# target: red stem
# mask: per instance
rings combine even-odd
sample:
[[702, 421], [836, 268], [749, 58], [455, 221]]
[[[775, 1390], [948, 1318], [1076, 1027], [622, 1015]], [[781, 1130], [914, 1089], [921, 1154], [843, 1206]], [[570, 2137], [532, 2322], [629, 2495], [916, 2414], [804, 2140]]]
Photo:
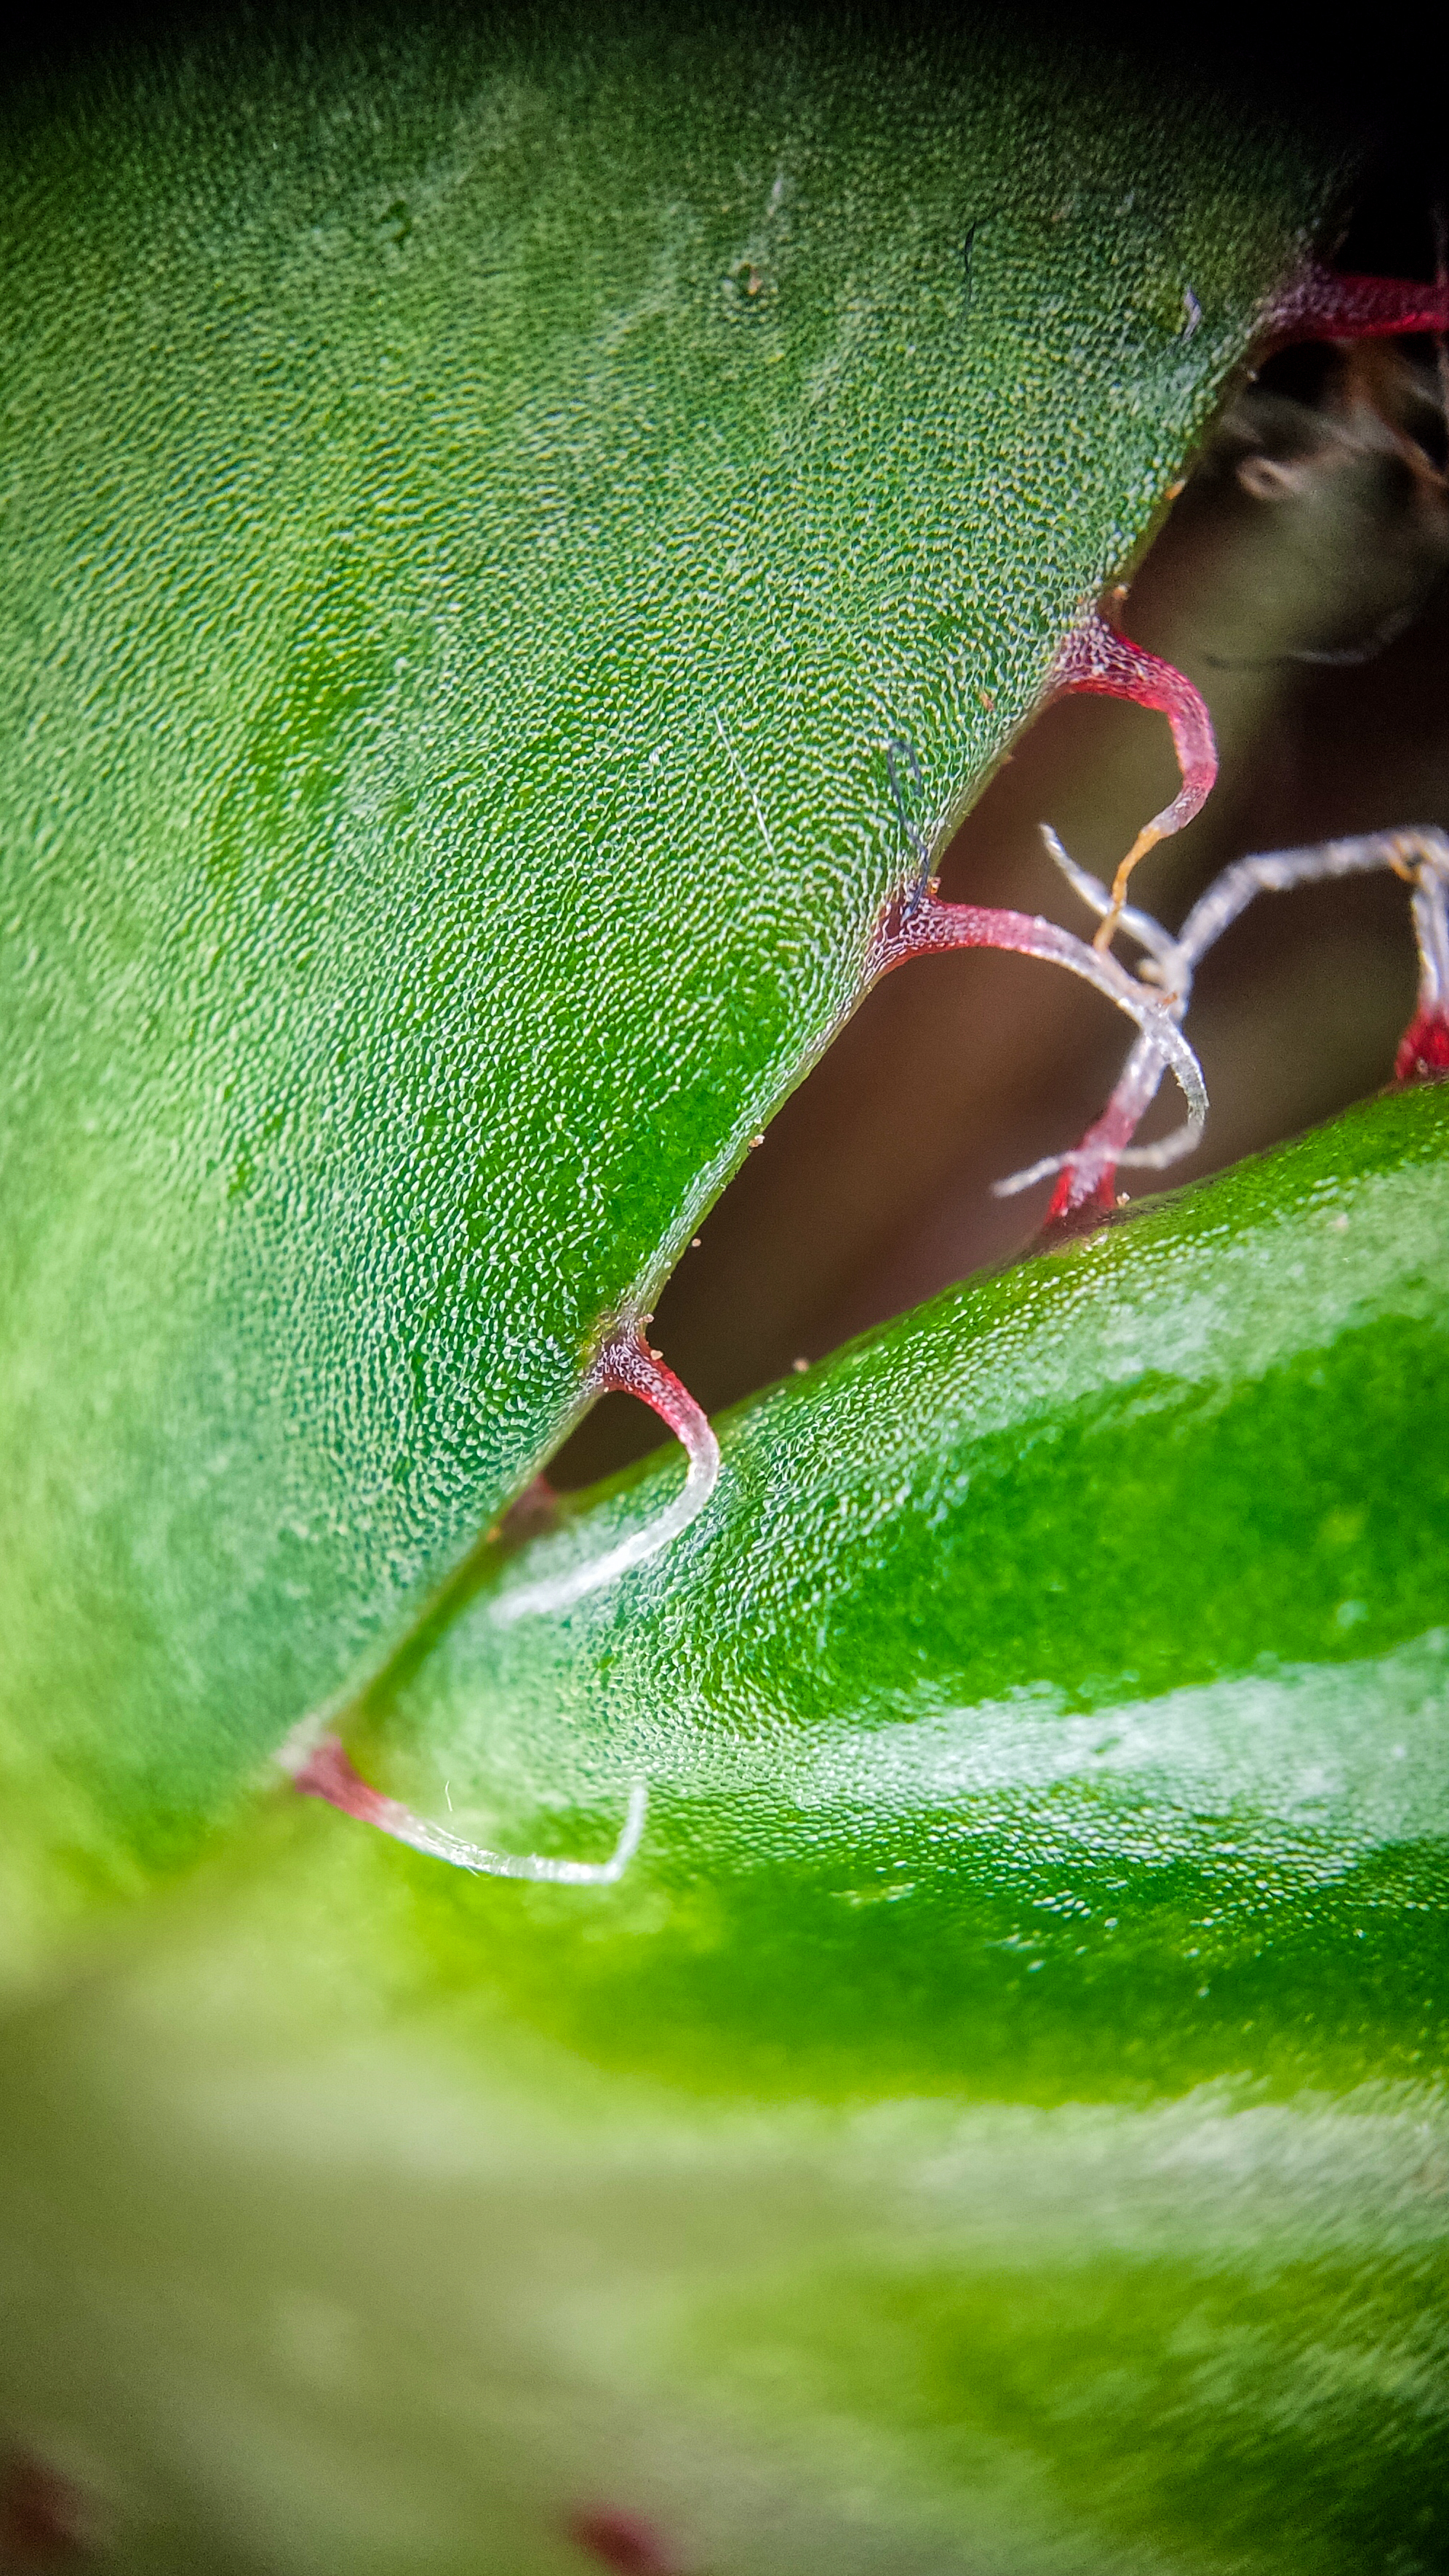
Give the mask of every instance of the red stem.
[[1217, 776], [1218, 758], [1213, 726], [1206, 704], [1195, 686], [1169, 662], [1141, 647], [1116, 629], [1095, 609], [1074, 628], [1060, 648], [1048, 678], [1047, 695], [1098, 694], [1119, 698], [1168, 717], [1182, 782], [1178, 795], [1145, 827], [1155, 840], [1179, 830], [1199, 812]]
[[677, 1376], [647, 1344], [638, 1325], [619, 1326], [602, 1345], [589, 1370], [589, 1387], [599, 1392], [618, 1391], [634, 1395], [652, 1409], [683, 1446], [691, 1462], [716, 1454], [714, 1435], [706, 1414]]
[[1379, 277], [1338, 274], [1315, 262], [1305, 266], [1268, 300], [1260, 315], [1261, 336], [1274, 347], [1312, 339], [1359, 339], [1449, 330], [1449, 282], [1426, 283]]
[[1419, 1011], [1402, 1038], [1395, 1058], [1394, 1083], [1400, 1086], [1413, 1082], [1449, 1079], [1449, 1022], [1442, 1009]]

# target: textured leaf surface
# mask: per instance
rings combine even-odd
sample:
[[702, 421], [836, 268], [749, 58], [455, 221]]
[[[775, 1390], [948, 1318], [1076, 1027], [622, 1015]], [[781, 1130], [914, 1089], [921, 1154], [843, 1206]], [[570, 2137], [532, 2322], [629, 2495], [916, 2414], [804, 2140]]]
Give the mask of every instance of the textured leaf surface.
[[[496, 1571], [486, 1548], [467, 1593], [375, 1693], [357, 1747], [366, 1773], [491, 1845], [572, 1848], [645, 1777], [657, 1806], [652, 1836], [687, 1855], [714, 1930], [702, 1961], [683, 1920], [637, 1955], [601, 1946], [591, 1909], [548, 1911], [568, 1940], [567, 1965], [532, 1928], [513, 1952], [531, 2000], [569, 2038], [725, 2082], [724, 2015], [747, 2089], [756, 2057], [852, 2074], [858, 2048], [892, 2054], [894, 2081], [981, 2083], [997, 2052], [1012, 2090], [1129, 2092], [1250, 2065], [1281, 2078], [1418, 2068], [1430, 1986], [1441, 1999], [1448, 1589], [1449, 1103], [1441, 1092], [1384, 1102], [1065, 1252], [963, 1287], [726, 1420], [717, 1494], [670, 1553], [560, 1617], [497, 1623], [493, 1605], [546, 1558], [594, 1551], [658, 1505], [671, 1460]], [[473, 1920], [470, 1884], [418, 1865], [438, 1921]]]
[[3, 1757], [11, 1949], [23, 1953], [47, 1911], [174, 1863], [290, 1723], [374, 1662], [569, 1421], [602, 1319], [650, 1293], [735, 1159], [856, 997], [868, 931], [910, 856], [885, 780], [886, 739], [908, 739], [920, 767], [919, 830], [943, 829], [1025, 713], [1076, 610], [1134, 545], [1249, 336], [1253, 306], [1321, 215], [1323, 157], [1088, 66], [1035, 60], [993, 26], [934, 45], [731, 18], [727, 31], [583, 14], [200, 49], [86, 78], [11, 110], [11, 202], [26, 207], [7, 282], [3, 843], [6, 1060]]
[[[645, 1846], [620, 1887], [581, 1891], [466, 1879], [285, 1790], [248, 1840], [135, 1934], [132, 1956], [9, 2028], [3, 2082], [17, 2108], [0, 2157], [11, 2414], [110, 2502], [118, 2568], [581, 2570], [580, 2515], [646, 2515], [666, 2566], [718, 2575], [1117, 2576], [1126, 2565], [1195, 2576], [1434, 2571], [1443, 2559], [1446, 1872], [1449, 1096], [1387, 1101], [1063, 1253], [956, 1291], [728, 1421], [717, 1497], [677, 1550], [561, 1620], [494, 1624], [489, 1604], [525, 1570], [491, 1551], [351, 1730], [366, 1772], [495, 1844], [606, 1849], [631, 1778], [652, 1782]], [[529, 1557], [608, 1545], [679, 1473], [667, 1462], [578, 1512]]]

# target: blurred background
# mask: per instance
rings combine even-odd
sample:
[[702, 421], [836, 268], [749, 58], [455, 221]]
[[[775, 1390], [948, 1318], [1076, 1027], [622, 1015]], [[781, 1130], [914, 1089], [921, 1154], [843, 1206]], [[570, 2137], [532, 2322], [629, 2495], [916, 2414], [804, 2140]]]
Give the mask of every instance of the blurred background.
[[[1235, 395], [1140, 564], [1127, 570], [1124, 630], [1193, 678], [1212, 709], [1221, 755], [1220, 781], [1198, 821], [1147, 856], [1132, 895], [1173, 929], [1223, 865], [1247, 853], [1408, 824], [1449, 825], [1449, 355], [1430, 340], [1284, 351]], [[1019, 957], [977, 952], [914, 962], [877, 989], [774, 1121], [703, 1226], [662, 1296], [651, 1337], [711, 1413], [981, 1267], [1020, 1256], [1040, 1233], [1052, 1183], [1001, 1200], [991, 1181], [1071, 1144], [1105, 1103], [1130, 1041], [1122, 1018], [1077, 981]], [[1132, 1193], [1181, 1184], [1303, 1129], [1388, 1082], [1417, 981], [1406, 887], [1382, 876], [1260, 898], [1203, 962], [1188, 1023], [1213, 1102], [1203, 1147], [1167, 1174], [1123, 1174]], [[1173, 794], [1177, 778], [1166, 720], [1106, 699], [1076, 698], [1042, 713], [960, 826], [940, 869], [944, 897], [1045, 912], [1087, 937], [1093, 925], [1041, 848], [1040, 823], [1052, 822], [1072, 855], [1108, 880], [1142, 821]], [[1387, 100], [1381, 141], [1335, 256], [1344, 269], [1432, 278], [1444, 257], [1449, 171], [1441, 146]], [[658, 1424], [626, 1397], [602, 1401], [551, 1465], [549, 1481], [567, 1490], [590, 1482], [658, 1444]], [[1180, 1104], [1168, 1085], [1141, 1132], [1143, 1141], [1179, 1122]], [[1307, 86], [1304, 113], [1342, 109]]]

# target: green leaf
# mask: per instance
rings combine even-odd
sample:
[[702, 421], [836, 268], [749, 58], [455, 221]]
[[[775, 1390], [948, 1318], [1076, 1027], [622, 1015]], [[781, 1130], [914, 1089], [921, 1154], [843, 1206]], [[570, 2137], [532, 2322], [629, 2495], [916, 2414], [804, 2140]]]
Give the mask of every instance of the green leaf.
[[498, 1623], [491, 1607], [543, 1560], [607, 1548], [678, 1481], [672, 1459], [578, 1507], [520, 1563], [495, 1544], [369, 1698], [351, 1733], [367, 1775], [497, 1845], [604, 1853], [633, 1778], [652, 1788], [644, 1846], [615, 1888], [524, 1886], [447, 1870], [290, 1791], [113, 1966], [9, 2029], [3, 2084], [16, 2109], [0, 2157], [15, 2327], [0, 2362], [20, 2422], [72, 2428], [72, 2456], [115, 2517], [120, 2568], [581, 2570], [580, 2515], [646, 2515], [664, 2568], [1103, 2575], [1140, 2563], [1186, 2576], [1431, 2571], [1442, 2559], [1447, 1598], [1449, 1094], [1396, 1097], [1057, 1254], [956, 1290], [735, 1415], [714, 1501], [674, 1549], [557, 1618]]
[[[673, 1459], [632, 1477], [516, 1562], [489, 1546], [348, 1731], [366, 1775], [483, 1844], [528, 1850], [596, 1847], [636, 1778], [650, 1783], [650, 1841], [699, 1885], [713, 1930], [701, 1961], [684, 1913], [643, 1948], [602, 1943], [593, 1906], [549, 1905], [491, 1962], [570, 2045], [747, 2093], [785, 2060], [809, 2088], [1005, 2084], [1013, 2098], [1132, 2097], [1251, 2066], [1266, 2079], [1310, 2083], [1410, 2074], [1440, 2042], [1449, 1455], [1423, 1432], [1449, 1410], [1449, 1099], [1431, 1092], [1382, 1103], [1058, 1254], [958, 1289], [727, 1419], [717, 1493], [673, 1548], [560, 1616], [498, 1621], [513, 1583], [609, 1547], [679, 1480]], [[475, 1893], [465, 1879], [409, 1861], [424, 1909], [474, 1956]]]
[[24, 93], [7, 113], [15, 233], [4, 309], [8, 526], [2, 686], [6, 1127], [2, 1770], [9, 1974], [97, 1894], [139, 1887], [193, 1855], [292, 1723], [378, 1665], [571, 1421], [603, 1322], [652, 1292], [747, 1144], [857, 1000], [872, 924], [914, 860], [887, 784], [886, 743], [909, 741], [922, 776], [917, 828], [939, 836], [1028, 714], [1063, 631], [1135, 546], [1251, 336], [1253, 308], [1320, 221], [1334, 175], [1321, 148], [984, 25], [933, 40], [735, 12], [726, 28], [597, 10], [201, 40]]

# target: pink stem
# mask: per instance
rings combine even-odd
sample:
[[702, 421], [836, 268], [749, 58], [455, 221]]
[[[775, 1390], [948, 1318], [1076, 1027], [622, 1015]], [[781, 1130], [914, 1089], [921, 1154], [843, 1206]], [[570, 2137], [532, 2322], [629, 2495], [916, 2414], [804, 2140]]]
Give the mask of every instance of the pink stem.
[[292, 1773], [293, 1786], [302, 1794], [320, 1797], [348, 1815], [404, 1840], [409, 1838], [402, 1828], [413, 1821], [410, 1811], [399, 1802], [370, 1788], [356, 1771], [337, 1737], [327, 1734]]
[[[530, 1584], [518, 1585], [494, 1597], [491, 1615], [503, 1625], [530, 1613], [557, 1610], [659, 1551], [698, 1515], [713, 1488], [719, 1470], [719, 1448], [709, 1421], [683, 1384], [644, 1341], [639, 1325], [619, 1325], [607, 1336], [586, 1373], [585, 1392], [623, 1391], [636, 1395], [657, 1413], [686, 1449], [688, 1472], [683, 1490], [665, 1510], [610, 1551]], [[602, 1864], [502, 1854], [467, 1841], [363, 1782], [339, 1740], [329, 1734], [287, 1761], [295, 1787], [429, 1855], [474, 1872], [571, 1884], [608, 1884], [621, 1877], [642, 1835], [648, 1795], [641, 1783], [633, 1790], [626, 1822], [612, 1857]]]
[[527, 1583], [514, 1584], [493, 1596], [491, 1617], [504, 1626], [524, 1616], [556, 1612], [660, 1552], [698, 1517], [718, 1480], [719, 1447], [707, 1416], [674, 1373], [647, 1344], [637, 1323], [618, 1324], [600, 1347], [585, 1377], [586, 1394], [620, 1391], [635, 1395], [653, 1410], [683, 1445], [689, 1466], [683, 1489], [656, 1517], [601, 1554]]
[[1131, 642], [1094, 609], [1070, 632], [1059, 650], [1047, 680], [1047, 695], [1098, 694], [1119, 698], [1168, 717], [1182, 782], [1177, 796], [1151, 820], [1139, 838], [1144, 847], [1179, 830], [1199, 812], [1216, 780], [1218, 757], [1211, 717], [1198, 689], [1172, 664]]
[[360, 1777], [340, 1741], [329, 1733], [290, 1766], [293, 1785], [300, 1793], [321, 1798], [352, 1818], [371, 1825], [411, 1847], [474, 1873], [567, 1884], [612, 1884], [621, 1878], [640, 1841], [647, 1805], [647, 1795], [641, 1783], [632, 1791], [625, 1825], [608, 1862], [588, 1863], [545, 1856], [500, 1854], [475, 1844], [420, 1816], [399, 1801], [373, 1789]]
[[[609, 1334], [587, 1371], [585, 1386], [590, 1395], [615, 1390], [635, 1394], [655, 1411], [685, 1447], [689, 1467], [683, 1490], [665, 1510], [614, 1548], [535, 1583], [515, 1586], [494, 1597], [491, 1615], [502, 1625], [531, 1613], [557, 1610], [659, 1551], [698, 1515], [715, 1484], [719, 1465], [718, 1443], [706, 1416], [677, 1377], [645, 1342], [638, 1325], [619, 1325]], [[339, 1740], [329, 1734], [287, 1762], [295, 1787], [429, 1855], [474, 1872], [571, 1884], [608, 1884], [621, 1877], [641, 1837], [648, 1797], [641, 1783], [632, 1792], [627, 1820], [611, 1859], [601, 1864], [502, 1854], [467, 1841], [363, 1782]]]
[[[1085, 1132], [1074, 1156], [1061, 1171], [1044, 1221], [1048, 1228], [1090, 1207], [1105, 1216], [1116, 1207], [1117, 1157], [1131, 1140], [1142, 1113], [1136, 1101], [1114, 1095], [1096, 1121]], [[1110, 1158], [1101, 1163], [1098, 1158], [1103, 1152]]]
[[1267, 301], [1260, 315], [1261, 336], [1273, 346], [1318, 339], [1356, 340], [1361, 338], [1441, 332], [1449, 328], [1449, 282], [1423, 283], [1367, 276], [1339, 275], [1315, 262], [1303, 267]]
[[717, 1466], [717, 1444], [708, 1418], [683, 1383], [644, 1340], [642, 1330], [636, 1325], [619, 1325], [600, 1348], [588, 1372], [587, 1383], [591, 1391], [632, 1393], [651, 1408], [683, 1445], [692, 1464], [712, 1455]]
[[1420, 962], [1420, 980], [1415, 1015], [1397, 1050], [1394, 1077], [1396, 1084], [1449, 1078], [1449, 854], [1428, 845], [1429, 835], [1417, 836], [1421, 866], [1413, 897], [1413, 915]]
[[1441, 1009], [1417, 1013], [1401, 1041], [1396, 1056], [1393, 1081], [1401, 1086], [1412, 1082], [1449, 1079], [1449, 1020]]
[[1009, 910], [945, 903], [930, 895], [924, 899], [898, 898], [888, 907], [878, 928], [866, 980], [873, 981], [916, 956], [969, 948], [992, 948], [1031, 955], [1064, 967], [1092, 985], [1131, 1017], [1173, 1072], [1185, 1096], [1194, 1126], [1201, 1126], [1206, 1114], [1206, 1093], [1198, 1061], [1171, 1017], [1115, 959], [1087, 945], [1050, 920]]

